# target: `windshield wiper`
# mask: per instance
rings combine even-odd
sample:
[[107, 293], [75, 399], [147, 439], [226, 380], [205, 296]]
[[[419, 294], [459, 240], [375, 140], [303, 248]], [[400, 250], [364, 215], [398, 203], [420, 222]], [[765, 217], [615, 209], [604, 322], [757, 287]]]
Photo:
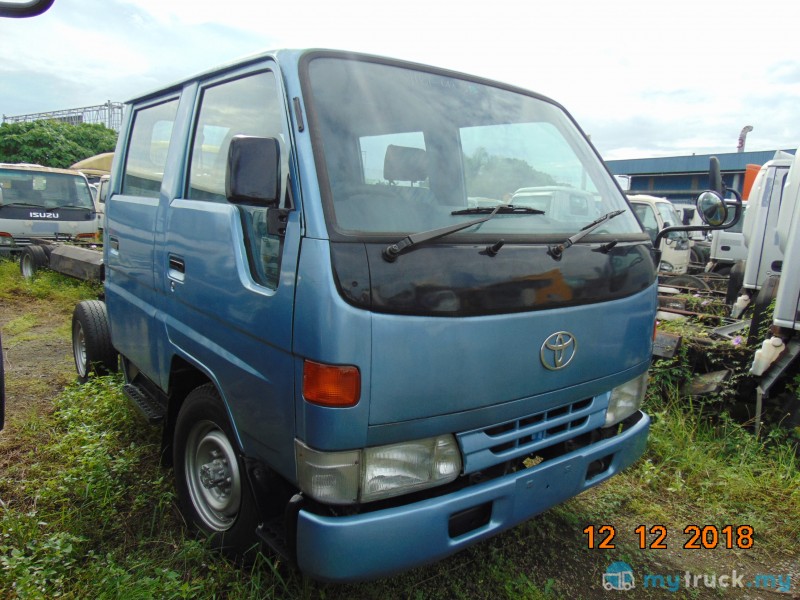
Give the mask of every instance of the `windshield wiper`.
[[71, 209], [83, 209], [87, 210], [94, 211], [94, 207], [90, 207], [82, 205], [70, 204], [64, 204], [66, 205], [61, 205], [53, 207], [47, 210]]
[[[484, 217], [453, 225], [413, 234], [410, 235], [396, 243], [391, 244], [384, 249], [382, 253], [383, 258], [388, 262], [394, 262], [401, 253], [408, 251], [421, 244], [427, 242], [440, 238], [455, 232], [486, 222], [495, 216], [503, 206], [499, 205], [491, 209], [491, 213]], [[460, 211], [455, 211], [450, 214], [460, 214]]]
[[394, 262], [401, 253], [408, 251], [419, 245], [485, 222], [491, 219], [497, 214], [544, 214], [544, 211], [528, 207], [519, 207], [511, 205], [498, 205], [494, 207], [476, 207], [453, 211], [450, 215], [486, 214], [487, 216], [479, 218], [462, 223], [413, 234], [396, 243], [387, 246], [382, 253], [383, 258], [389, 262]]
[[561, 244], [548, 247], [548, 253], [558, 261], [561, 257], [564, 250], [575, 244], [602, 224], [611, 219], [625, 212], [625, 208], [617, 211], [612, 211], [600, 217], [584, 227], [577, 233], [566, 240]]
[[44, 208], [44, 207], [38, 204], [23, 202], [11, 202], [9, 203], [5, 203], [4, 206], [25, 206], [39, 208]]
[[495, 207], [475, 207], [453, 211], [449, 214], [453, 215], [487, 214], [541, 214], [545, 214], [545, 212], [541, 210], [529, 207], [521, 206], [515, 206], [510, 204], [508, 205], [499, 205]]

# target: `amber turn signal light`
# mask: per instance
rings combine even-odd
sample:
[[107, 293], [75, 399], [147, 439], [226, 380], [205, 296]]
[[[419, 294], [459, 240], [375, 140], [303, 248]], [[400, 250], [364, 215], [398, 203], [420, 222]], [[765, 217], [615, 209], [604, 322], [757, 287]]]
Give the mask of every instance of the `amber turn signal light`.
[[302, 393], [305, 400], [311, 403], [329, 407], [351, 407], [358, 403], [360, 396], [360, 373], [357, 367], [349, 365], [329, 365], [306, 360], [304, 364]]

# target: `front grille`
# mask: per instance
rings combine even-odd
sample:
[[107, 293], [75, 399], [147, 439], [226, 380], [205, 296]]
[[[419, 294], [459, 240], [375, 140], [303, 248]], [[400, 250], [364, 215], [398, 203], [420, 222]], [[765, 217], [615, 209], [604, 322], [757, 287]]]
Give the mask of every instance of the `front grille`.
[[535, 452], [602, 427], [605, 421], [605, 415], [608, 404], [609, 394], [603, 394], [596, 397], [584, 399], [573, 403], [548, 409], [523, 418], [482, 429], [465, 432], [457, 435], [464, 459], [464, 474], [474, 473]]

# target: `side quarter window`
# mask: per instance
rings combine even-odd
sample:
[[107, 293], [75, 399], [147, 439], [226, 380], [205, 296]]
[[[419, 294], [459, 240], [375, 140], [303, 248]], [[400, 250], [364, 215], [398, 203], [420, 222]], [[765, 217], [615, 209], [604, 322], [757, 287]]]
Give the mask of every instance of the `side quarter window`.
[[654, 242], [659, 230], [659, 227], [653, 210], [649, 205], [643, 204], [634, 204], [633, 207], [635, 213], [641, 222], [646, 231], [650, 237], [652, 242]]
[[[225, 181], [228, 150], [233, 136], [240, 135], [274, 137], [280, 141], [283, 181], [287, 181], [288, 165], [288, 151], [285, 145], [287, 137], [285, 130], [286, 121], [274, 72], [265, 71], [206, 87], [202, 92], [198, 114], [192, 141], [187, 198], [215, 202], [226, 202]], [[277, 287], [283, 238], [267, 231], [267, 208], [239, 206], [251, 275], [256, 282], [273, 289]]]
[[158, 196], [163, 178], [167, 152], [178, 105], [177, 99], [135, 111], [127, 152], [121, 191], [125, 195], [151, 197]]

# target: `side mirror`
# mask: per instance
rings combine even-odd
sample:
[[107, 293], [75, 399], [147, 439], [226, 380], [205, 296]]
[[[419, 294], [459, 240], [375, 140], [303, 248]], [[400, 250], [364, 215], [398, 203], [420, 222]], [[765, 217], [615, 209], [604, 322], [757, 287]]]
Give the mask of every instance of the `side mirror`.
[[727, 206], [721, 195], [715, 191], [705, 191], [698, 196], [697, 203], [697, 210], [702, 220], [707, 224], [713, 227], [718, 227], [722, 225], [727, 221], [728, 213]]
[[[709, 180], [710, 190], [702, 192], [697, 198], [696, 207], [697, 213], [705, 225], [685, 225], [678, 227], [664, 227], [658, 234], [653, 244], [654, 248], [654, 256], [657, 265], [661, 255], [660, 244], [661, 239], [678, 231], [688, 232], [693, 231], [701, 231], [707, 234], [711, 230], [729, 229], [735, 225], [741, 217], [742, 207], [741, 195], [734, 189], [726, 189], [723, 183], [718, 158], [710, 157]], [[735, 197], [735, 201], [724, 201], [725, 193], [730, 193]], [[729, 214], [728, 209], [729, 202], [734, 209], [733, 217], [728, 221]]]
[[234, 204], [242, 204], [260, 206], [273, 206], [278, 204], [280, 199], [280, 146], [277, 139], [238, 135], [232, 139], [228, 152], [225, 187], [227, 200]]
[[4, 1], [0, 2], [0, 17], [23, 18], [37, 16], [47, 11], [52, 5], [55, 0], [15, 0], [13, 1]]

